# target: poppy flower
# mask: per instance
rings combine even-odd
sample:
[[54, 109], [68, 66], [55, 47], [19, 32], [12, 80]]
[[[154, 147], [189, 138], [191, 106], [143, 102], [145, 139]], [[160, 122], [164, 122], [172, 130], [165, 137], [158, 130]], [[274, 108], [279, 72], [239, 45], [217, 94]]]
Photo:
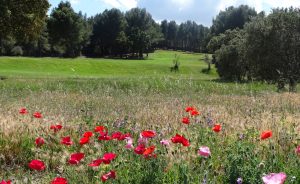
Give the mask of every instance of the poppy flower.
[[175, 136], [170, 140], [174, 143], [180, 143], [184, 146], [186, 147], [190, 145], [189, 141], [183, 136], [182, 136], [178, 134], [175, 135], [177, 136]]
[[146, 148], [143, 153], [144, 156], [147, 156], [152, 155], [152, 154], [155, 150], [155, 146], [151, 146], [147, 148]]
[[88, 137], [89, 138], [93, 136], [93, 132], [89, 131], [88, 131], [84, 133], [83, 136], [84, 137]]
[[57, 177], [53, 179], [51, 183], [52, 184], [68, 184], [67, 180], [65, 178], [59, 177]]
[[101, 178], [102, 182], [106, 182], [107, 180], [111, 178], [114, 179], [116, 178], [116, 174], [115, 171], [112, 170], [106, 174], [102, 175]]
[[165, 146], [169, 146], [170, 144], [169, 140], [166, 140], [164, 139], [160, 141], [161, 144]]
[[272, 131], [264, 131], [263, 133], [262, 131], [261, 138], [263, 140], [269, 138], [272, 136]]
[[131, 137], [131, 134], [129, 133], [125, 133], [127, 134], [122, 134], [120, 138], [118, 140], [122, 141], [123, 140], [124, 140], [129, 137]]
[[265, 184], [283, 184], [285, 182], [286, 178], [287, 177], [285, 173], [281, 172], [282, 173], [271, 173], [267, 175], [262, 177], [262, 179], [264, 183]]
[[190, 124], [190, 119], [187, 117], [183, 117], [182, 119], [182, 123], [186, 124]]
[[96, 167], [100, 165], [103, 161], [102, 159], [95, 159], [97, 160], [93, 160], [88, 166], [92, 167]]
[[102, 161], [106, 164], [110, 164], [110, 162], [116, 158], [116, 154], [112, 153], [107, 153], [103, 155]]
[[107, 131], [106, 127], [102, 126], [96, 126], [94, 130], [94, 132], [103, 133], [103, 132], [107, 132]]
[[141, 135], [143, 138], [152, 138], [156, 136], [156, 132], [151, 130], [146, 130], [142, 132]]
[[19, 111], [19, 113], [23, 115], [28, 113], [27, 109], [25, 108], [21, 108]]
[[50, 129], [54, 131], [54, 133], [55, 133], [62, 129], [63, 126], [58, 124], [59, 125], [52, 125], [51, 124]]
[[89, 143], [89, 137], [82, 137], [80, 140], [80, 145], [83, 145]]
[[213, 131], [218, 133], [219, 132], [221, 131], [221, 125], [219, 124], [218, 124], [214, 125], [214, 127], [212, 129]]
[[133, 145], [133, 139], [130, 137], [126, 137], [127, 144], [126, 144], [125, 148], [128, 149], [133, 149], [134, 148]]
[[120, 141], [124, 140], [128, 137], [131, 137], [130, 133], [124, 134], [123, 134], [120, 132], [114, 132], [113, 134], [112, 132], [111, 139], [116, 139]]
[[200, 112], [196, 110], [192, 110], [194, 111], [190, 111], [191, 116], [196, 116], [200, 115]]
[[189, 106], [187, 107], [186, 107], [185, 111], [188, 112], [194, 111], [196, 109], [193, 107]]
[[34, 117], [38, 119], [41, 118], [42, 118], [42, 114], [39, 112], [35, 112], [33, 115]]
[[99, 135], [98, 140], [107, 140], [105, 141], [111, 140], [111, 138], [108, 134], [107, 136], [107, 133], [102, 133], [104, 132], [100, 133], [100, 137]]
[[205, 157], [209, 157], [211, 154], [209, 147], [203, 146], [199, 148], [198, 153], [199, 155]]
[[6, 180], [2, 180], [0, 183], [1, 184], [11, 184], [11, 181], [10, 180], [4, 181]]
[[37, 139], [36, 137], [35, 143], [37, 147], [41, 147], [45, 142], [43, 138], [42, 137], [38, 137]]
[[41, 171], [45, 169], [45, 165], [43, 161], [37, 160], [32, 160], [28, 165], [30, 169]]
[[75, 153], [71, 155], [69, 159], [69, 163], [73, 165], [78, 164], [84, 157], [84, 153]]
[[135, 153], [141, 155], [144, 153], [145, 149], [145, 145], [143, 144], [139, 144], [134, 150]]
[[71, 140], [70, 136], [66, 136], [68, 137], [62, 137], [61, 142], [61, 144], [68, 145], [68, 146], [73, 144], [73, 142]]

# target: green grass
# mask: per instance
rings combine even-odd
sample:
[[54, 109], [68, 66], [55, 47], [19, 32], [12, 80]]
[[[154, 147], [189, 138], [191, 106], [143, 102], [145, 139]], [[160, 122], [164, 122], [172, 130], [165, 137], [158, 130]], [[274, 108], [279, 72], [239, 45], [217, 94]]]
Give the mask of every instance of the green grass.
[[201, 74], [201, 69], [205, 67], [204, 61], [202, 63], [203, 54], [189, 54], [181, 53], [180, 65], [180, 73], [176, 75], [171, 73], [169, 69], [172, 65], [172, 61], [174, 57], [174, 52], [158, 51], [154, 54], [150, 54], [149, 58], [142, 60], [132, 60], [110, 59], [96, 59], [84, 58], [70, 59], [48, 58], [35, 58], [13, 57], [0, 57], [0, 74], [5, 76], [24, 77], [31, 77], [35, 78], [48, 77], [69, 78], [80, 77], [88, 78], [111, 77], [115, 78], [122, 77], [131, 77], [142, 76], [147, 77], [156, 76], [162, 76], [166, 75], [175, 77], [178, 76], [187, 78], [189, 77], [193, 78], [212, 79], [217, 77], [215, 72], [209, 76]]
[[[276, 93], [275, 86], [257, 82], [249, 83], [219, 82], [215, 68], [208, 74], [200, 72], [208, 66], [203, 61], [204, 54], [189, 54], [170, 51], [157, 51], [144, 60], [123, 60], [82, 58], [72, 59], [46, 58], [0, 57], [0, 75], [7, 79], [0, 81], [0, 179], [15, 179], [16, 183], [32, 183], [47, 184], [56, 176], [66, 177], [70, 183], [101, 183], [100, 176], [111, 169], [117, 170], [117, 179], [111, 183], [200, 183], [206, 178], [208, 183], [235, 183], [238, 177], [242, 177], [245, 184], [260, 183], [263, 173], [284, 172], [288, 175], [287, 183], [300, 183], [300, 177], [292, 178], [299, 175], [299, 159], [294, 150], [299, 145], [300, 115], [300, 94]], [[83, 131], [93, 130], [96, 125], [108, 126], [110, 133], [116, 131], [131, 132], [135, 139], [135, 145], [140, 132], [147, 129], [157, 130], [158, 136], [150, 141], [156, 147], [157, 159], [146, 160], [130, 151], [123, 149], [125, 143], [112, 141], [100, 144], [96, 137], [87, 145], [83, 147], [76, 145], [67, 148], [58, 142], [62, 136], [70, 135], [73, 141], [77, 143]], [[119, 157], [111, 164], [94, 170], [86, 166], [90, 161], [109, 151], [117, 153]], [[191, 142], [191, 146], [187, 149], [173, 143], [167, 150], [158, 143], [162, 139], [169, 139], [177, 133], [184, 134]], [[181, 123], [181, 118], [188, 115], [184, 110], [187, 105], [196, 106], [202, 114], [188, 126]], [[83, 151], [87, 156], [79, 166], [69, 166], [67, 162], [69, 155], [79, 150]], [[36, 172], [29, 169], [27, 165], [33, 159], [42, 159], [48, 167], [45, 172]], [[197, 149], [203, 145], [211, 147], [212, 157], [207, 159], [197, 156]], [[180, 73], [171, 73], [169, 69], [175, 54], [180, 54]], [[213, 132], [207, 120], [222, 124], [222, 131], [217, 134]], [[273, 130], [273, 137], [262, 142], [259, 138], [261, 131]], [[35, 148], [34, 139], [40, 136], [46, 138], [46, 144], [41, 148]], [[49, 128], [52, 124], [61, 123], [64, 127], [58, 134], [54, 134]], [[34, 111], [41, 111], [45, 119], [37, 120], [31, 117]], [[120, 129], [113, 126], [115, 121], [126, 120], [127, 124]], [[22, 116], [17, 112], [22, 107], [27, 107], [29, 114]], [[244, 138], [240, 139], [242, 133]]]

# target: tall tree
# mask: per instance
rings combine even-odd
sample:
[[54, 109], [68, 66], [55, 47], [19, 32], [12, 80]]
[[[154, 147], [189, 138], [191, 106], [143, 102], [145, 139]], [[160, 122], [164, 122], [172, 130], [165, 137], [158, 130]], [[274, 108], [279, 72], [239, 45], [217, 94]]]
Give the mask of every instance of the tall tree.
[[153, 34], [154, 29], [152, 28], [155, 24], [154, 20], [153, 20], [151, 15], [144, 9], [136, 8], [132, 8], [134, 9], [129, 10], [125, 15], [128, 25], [126, 33], [127, 33], [129, 40], [130, 46], [130, 50], [133, 55], [137, 53], [139, 58], [143, 58], [143, 53], [144, 53], [152, 47], [151, 39], [156, 39], [151, 36], [155, 36], [157, 34]]
[[127, 24], [126, 20], [123, 14], [120, 10], [116, 9], [112, 9], [110, 10], [106, 10], [100, 15], [99, 15], [95, 18], [95, 22], [93, 28], [93, 33], [91, 37], [91, 41], [92, 49], [93, 49], [96, 56], [113, 55], [121, 55], [125, 52], [127, 43], [127, 37], [125, 33], [125, 31]]
[[252, 17], [256, 17], [257, 13], [254, 9], [246, 5], [240, 5], [239, 7], [235, 7], [231, 6], [225, 9], [227, 10], [223, 11], [220, 11], [220, 12], [213, 21], [213, 25], [211, 26], [211, 30], [212, 34], [217, 35], [224, 32], [229, 29], [242, 28], [244, 28], [243, 27], [245, 23], [250, 21]]
[[57, 53], [58, 55], [68, 57], [75, 57], [80, 55], [83, 45], [85, 31], [84, 26], [84, 22], [81, 16], [74, 11], [69, 2], [61, 2], [58, 7], [53, 10], [50, 16], [48, 27], [50, 39], [52, 46], [53, 51]]

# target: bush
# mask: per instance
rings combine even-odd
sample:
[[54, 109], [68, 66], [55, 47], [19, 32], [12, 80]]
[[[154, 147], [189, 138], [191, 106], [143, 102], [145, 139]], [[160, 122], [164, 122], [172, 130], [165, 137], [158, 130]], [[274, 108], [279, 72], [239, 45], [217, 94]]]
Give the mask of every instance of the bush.
[[23, 55], [23, 51], [22, 47], [18, 46], [17, 46], [13, 47], [13, 49], [11, 50], [11, 54], [14, 56], [22, 56]]

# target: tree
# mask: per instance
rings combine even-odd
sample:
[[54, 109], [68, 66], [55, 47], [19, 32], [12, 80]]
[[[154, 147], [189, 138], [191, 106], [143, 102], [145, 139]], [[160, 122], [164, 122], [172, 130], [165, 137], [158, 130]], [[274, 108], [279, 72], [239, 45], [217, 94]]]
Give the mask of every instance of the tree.
[[48, 23], [48, 27], [50, 39], [50, 42], [52, 46], [52, 50], [60, 56], [70, 57], [74, 57], [79, 56], [84, 45], [83, 44], [85, 32], [84, 26], [84, 22], [82, 16], [74, 12], [69, 2], [61, 2], [52, 12]]
[[[243, 30], [236, 29], [234, 30], [229, 30], [217, 37], [215, 38], [218, 40], [223, 40], [223, 43], [219, 49], [215, 52], [216, 58], [216, 65], [217, 71], [221, 78], [225, 80], [234, 80], [238, 81], [247, 80], [248, 74], [248, 67], [247, 63], [244, 58], [244, 43], [245, 31]], [[224, 37], [228, 37], [225, 40]]]
[[139, 58], [143, 58], [143, 53], [147, 52], [152, 46], [152, 44], [151, 40], [156, 39], [155, 36], [160, 35], [158, 34], [154, 34], [153, 30], [154, 31], [158, 29], [153, 28], [155, 25], [155, 21], [153, 20], [151, 15], [145, 9], [135, 8], [134, 8], [125, 13], [125, 17], [127, 21], [128, 25], [126, 32], [126, 34], [128, 37], [129, 44], [132, 55], [134, 55], [137, 53]]
[[0, 39], [9, 36], [13, 36], [19, 40], [29, 39], [31, 40], [37, 38], [43, 29], [45, 22], [46, 16], [49, 6], [48, 0], [21, 0], [23, 1], [17, 0], [0, 0]]
[[112, 55], [116, 55], [120, 54], [122, 57], [122, 54], [126, 52], [127, 41], [128, 41], [125, 31], [127, 24], [126, 20], [123, 14], [120, 10], [116, 9], [112, 9], [110, 10], [106, 10], [100, 15], [99, 16], [98, 14], [93, 27], [93, 31], [91, 39], [92, 48], [95, 52], [96, 57], [97, 56]]
[[228, 7], [225, 11], [220, 11], [220, 12], [213, 21], [213, 25], [211, 27], [211, 32], [213, 35], [217, 35], [224, 32], [229, 29], [242, 28], [244, 28], [243, 27], [245, 23], [250, 21], [252, 17], [256, 17], [257, 13], [254, 9], [246, 5], [240, 5], [240, 6], [236, 8], [232, 6]]
[[271, 14], [264, 18], [263, 16], [257, 18], [245, 27], [247, 33], [246, 40], [246, 47], [247, 49], [245, 54], [249, 61], [251, 68], [250, 68], [253, 76], [261, 80], [266, 80], [272, 82], [276, 82], [278, 85], [278, 89], [284, 88], [285, 83], [289, 83], [290, 91], [295, 91], [297, 83], [300, 78], [300, 18], [300, 10], [291, 8], [289, 9], [275, 9]]

